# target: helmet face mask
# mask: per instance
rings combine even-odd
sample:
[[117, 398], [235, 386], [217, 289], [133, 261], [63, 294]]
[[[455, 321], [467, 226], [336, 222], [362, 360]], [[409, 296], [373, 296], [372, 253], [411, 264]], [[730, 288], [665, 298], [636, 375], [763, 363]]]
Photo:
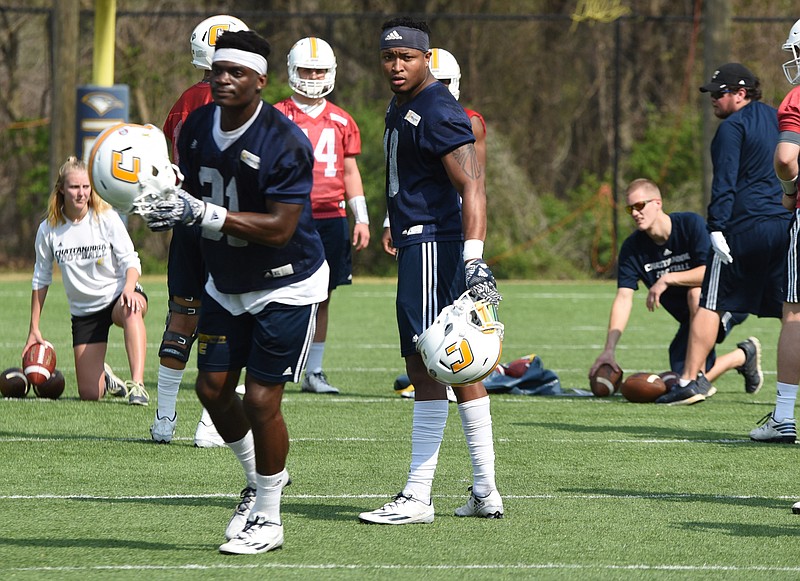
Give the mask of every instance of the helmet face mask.
[[800, 84], [800, 19], [793, 26], [790, 31], [786, 42], [782, 45], [782, 49], [792, 53], [792, 59], [784, 63], [782, 67], [785, 75], [789, 83], [793, 85]]
[[[106, 129], [96, 138], [89, 156], [87, 169], [92, 187], [100, 197], [121, 213], [128, 214], [165, 198], [177, 185], [178, 177], [169, 157], [166, 138], [159, 128], [149, 124], [118, 123]], [[142, 179], [146, 179], [147, 187], [143, 188]]]
[[191, 35], [190, 41], [192, 56], [192, 64], [197, 68], [205, 70], [211, 70], [211, 62], [217, 39], [220, 35], [226, 31], [230, 31], [234, 32], [248, 29], [244, 22], [237, 18], [226, 15], [218, 15], [206, 19], [196, 26]]
[[[289, 52], [287, 62], [289, 84], [293, 91], [308, 98], [321, 98], [331, 93], [334, 89], [336, 72], [336, 60], [334, 52], [328, 43], [322, 39], [314, 37], [306, 37], [296, 42]], [[323, 79], [307, 79], [301, 78], [299, 69], [305, 69], [326, 70]]]
[[429, 375], [439, 382], [453, 386], [464, 386], [479, 382], [490, 374], [497, 366], [501, 357], [504, 326], [497, 320], [495, 308], [480, 301], [474, 301], [466, 291], [451, 305], [444, 308], [432, 325], [425, 330], [417, 339], [416, 347], [422, 358]]
[[440, 48], [432, 48], [429, 64], [429, 68], [434, 77], [441, 82], [450, 81], [446, 84], [452, 95], [458, 100], [460, 96], [460, 80], [461, 76], [460, 67], [456, 59], [450, 52]]

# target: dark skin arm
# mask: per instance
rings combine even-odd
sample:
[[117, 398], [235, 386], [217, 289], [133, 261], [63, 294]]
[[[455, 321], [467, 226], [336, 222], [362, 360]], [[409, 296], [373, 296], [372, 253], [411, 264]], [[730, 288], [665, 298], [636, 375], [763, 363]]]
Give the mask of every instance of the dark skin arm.
[[222, 232], [253, 243], [279, 248], [285, 246], [293, 236], [303, 209], [303, 205], [278, 202], [267, 201], [266, 205], [267, 213], [239, 212], [228, 212], [222, 228]]

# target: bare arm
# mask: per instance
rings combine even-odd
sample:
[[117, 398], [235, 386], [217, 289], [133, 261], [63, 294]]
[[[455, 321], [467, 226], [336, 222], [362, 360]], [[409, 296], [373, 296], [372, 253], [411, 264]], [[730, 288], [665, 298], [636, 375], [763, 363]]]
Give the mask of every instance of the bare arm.
[[700, 287], [704, 277], [706, 266], [704, 265], [686, 271], [666, 273], [658, 279], [654, 285], [650, 287], [647, 298], [647, 306], [648, 310], [653, 311], [660, 306], [660, 297], [670, 286], [683, 287]]
[[[344, 160], [344, 172], [343, 176], [345, 189], [345, 197], [348, 201], [354, 198], [360, 197], [364, 198], [364, 192], [360, 172], [355, 157], [351, 156], [346, 156]], [[361, 222], [356, 221], [353, 230], [353, 238], [352, 243], [356, 250], [359, 251], [368, 246], [370, 238], [369, 223]]]
[[784, 194], [782, 198], [782, 204], [787, 210], [794, 211], [797, 201], [797, 194], [796, 183], [794, 189], [794, 195], [788, 194], [787, 189], [792, 190], [787, 186], [787, 182], [796, 181], [798, 174], [798, 155], [800, 155], [800, 146], [794, 143], [782, 141], [778, 143], [774, 156], [774, 166], [777, 177], [780, 179], [784, 188]]
[[49, 287], [46, 286], [41, 288], [33, 290], [31, 296], [31, 308], [30, 317], [29, 334], [22, 352], [24, 354], [32, 344], [45, 342], [40, 330], [40, 325], [41, 315]]
[[615, 358], [615, 349], [627, 325], [630, 315], [632, 309], [634, 290], [629, 288], [618, 288], [617, 293], [613, 302], [610, 315], [606, 341], [604, 349], [595, 361], [589, 372], [589, 377], [592, 377], [598, 368], [603, 364], [610, 364], [616, 371], [620, 369]]
[[479, 162], [475, 145], [471, 143], [460, 147], [442, 158], [442, 162], [451, 181], [462, 197], [462, 220], [465, 240], [485, 240], [486, 232], [486, 201], [484, 177], [483, 169]]
[[228, 212], [221, 230], [224, 234], [229, 234], [241, 239], [271, 247], [284, 247], [293, 236], [303, 209], [302, 204], [295, 204], [267, 201], [267, 213], [241, 212]]

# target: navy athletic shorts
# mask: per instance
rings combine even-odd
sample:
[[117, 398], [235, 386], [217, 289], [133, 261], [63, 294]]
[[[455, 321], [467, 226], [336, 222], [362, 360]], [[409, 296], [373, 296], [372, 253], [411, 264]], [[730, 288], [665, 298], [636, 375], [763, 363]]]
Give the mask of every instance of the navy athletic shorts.
[[429, 242], [398, 248], [398, 279], [396, 303], [396, 309], [401, 348], [401, 356], [405, 357], [416, 353], [415, 338], [431, 325], [443, 308], [451, 304], [466, 290], [465, 273], [463, 258], [463, 243], [459, 241], [451, 242]]
[[201, 229], [199, 225], [187, 226], [181, 224], [175, 226], [172, 231], [172, 236], [169, 247], [168, 268], [168, 289], [170, 297], [174, 297], [198, 299], [202, 297], [207, 275], [200, 245], [201, 241]]
[[749, 313], [762, 317], [781, 318], [786, 272], [786, 251], [789, 245], [788, 222], [775, 219], [755, 223], [746, 231], [725, 236], [734, 262], [724, 265], [713, 250], [709, 254], [709, 261], [703, 282], [700, 305], [710, 310]]
[[[113, 324], [112, 315], [113, 309], [118, 300], [121, 295], [118, 295], [108, 306], [94, 313], [84, 316], [71, 316], [71, 322], [73, 341], [73, 347], [79, 345], [97, 343], [108, 343], [109, 329]], [[137, 283], [134, 290], [143, 296], [147, 302], [148, 298], [141, 285]]]
[[352, 251], [348, 220], [343, 217], [338, 218], [320, 219], [314, 219], [316, 228], [322, 240], [326, 259], [330, 268], [329, 290], [333, 290], [339, 286], [352, 284]]
[[257, 379], [270, 383], [298, 382], [307, 357], [309, 348], [314, 334], [317, 305], [291, 306], [280, 303], [269, 303], [257, 316], [246, 313], [236, 316], [232, 315], [206, 293], [202, 298], [202, 307], [198, 324], [198, 370], [212, 372], [236, 371], [244, 368]]

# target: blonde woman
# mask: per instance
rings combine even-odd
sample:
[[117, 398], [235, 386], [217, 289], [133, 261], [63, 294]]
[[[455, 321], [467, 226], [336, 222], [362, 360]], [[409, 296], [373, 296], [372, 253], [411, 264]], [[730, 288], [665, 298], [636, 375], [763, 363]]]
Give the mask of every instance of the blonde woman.
[[[47, 215], [38, 228], [35, 245], [36, 260], [32, 282], [30, 329], [23, 353], [34, 343], [46, 342], [40, 330], [40, 319], [52, 276], [54, 262], [59, 266], [71, 313], [73, 345], [78, 391], [81, 400], [98, 400], [107, 394], [128, 398], [131, 405], [148, 405], [149, 397], [143, 382], [146, 342], [146, 331], [143, 318], [147, 310], [147, 298], [138, 282], [141, 271], [140, 260], [124, 225], [118, 214], [92, 190], [86, 166], [81, 160], [71, 155], [61, 167], [48, 203]], [[122, 382], [105, 362], [109, 330], [112, 324], [122, 327], [132, 380]]]

